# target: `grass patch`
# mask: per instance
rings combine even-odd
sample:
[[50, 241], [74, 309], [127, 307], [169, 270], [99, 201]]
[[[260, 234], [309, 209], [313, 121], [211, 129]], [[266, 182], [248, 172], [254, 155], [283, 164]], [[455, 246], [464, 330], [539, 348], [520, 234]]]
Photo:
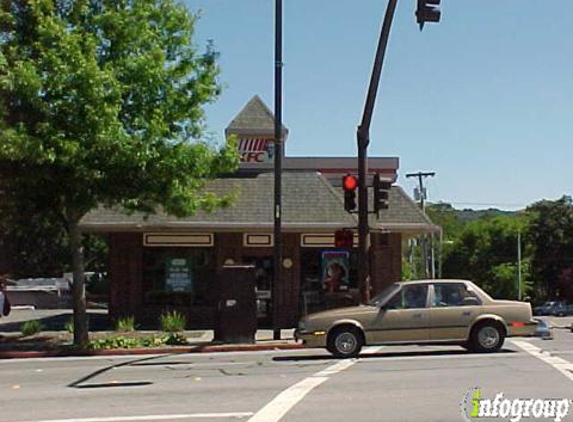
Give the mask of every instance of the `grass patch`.
[[39, 321], [35, 320], [25, 321], [20, 327], [20, 330], [23, 336], [31, 336], [35, 334], [40, 333], [44, 328], [44, 327]]
[[169, 333], [177, 333], [185, 330], [186, 326], [186, 318], [179, 311], [173, 311], [162, 314], [159, 319], [160, 324], [162, 331]]

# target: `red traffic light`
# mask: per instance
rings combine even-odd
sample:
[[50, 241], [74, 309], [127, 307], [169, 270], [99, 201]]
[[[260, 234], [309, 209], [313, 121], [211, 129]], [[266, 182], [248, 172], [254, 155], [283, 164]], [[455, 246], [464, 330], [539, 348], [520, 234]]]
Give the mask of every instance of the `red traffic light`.
[[343, 177], [343, 181], [342, 183], [344, 191], [349, 192], [354, 192], [358, 186], [358, 178], [352, 175], [347, 175]]

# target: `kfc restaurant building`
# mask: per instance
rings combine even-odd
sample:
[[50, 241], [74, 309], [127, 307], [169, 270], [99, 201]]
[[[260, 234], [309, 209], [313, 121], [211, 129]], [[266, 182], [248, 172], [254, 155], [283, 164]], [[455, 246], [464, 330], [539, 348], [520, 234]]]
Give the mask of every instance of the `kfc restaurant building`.
[[[139, 323], [153, 323], [164, 309], [177, 309], [186, 314], [190, 325], [199, 328], [213, 328], [218, 307], [222, 269], [225, 264], [249, 263], [255, 265], [258, 322], [261, 327], [270, 325], [273, 275], [273, 148], [274, 118], [267, 106], [256, 95], [231, 122], [225, 134], [237, 136], [242, 165], [236, 174], [210, 182], [205, 189], [216, 194], [233, 193], [235, 197], [232, 206], [209, 213], [201, 212], [189, 218], [177, 218], [162, 214], [147, 216], [140, 214], [127, 215], [113, 209], [100, 208], [87, 215], [80, 224], [84, 232], [95, 232], [107, 235], [110, 248], [109, 268], [111, 281], [110, 314], [114, 318], [133, 315]], [[348, 251], [336, 249], [334, 245], [334, 231], [345, 228], [356, 231], [357, 217], [345, 211], [341, 185], [342, 175], [356, 172], [356, 157], [292, 157], [284, 156], [283, 161], [283, 277], [277, 290], [278, 324], [284, 328], [295, 326], [300, 316], [305, 313], [354, 303], [358, 299], [356, 246]], [[438, 230], [399, 186], [392, 186], [388, 208], [370, 219], [370, 244], [371, 284], [375, 294], [390, 283], [401, 280], [402, 243], [405, 239]], [[369, 175], [377, 173], [394, 182], [397, 176], [399, 158], [369, 158]], [[287, 143], [288, 131], [284, 128]]]

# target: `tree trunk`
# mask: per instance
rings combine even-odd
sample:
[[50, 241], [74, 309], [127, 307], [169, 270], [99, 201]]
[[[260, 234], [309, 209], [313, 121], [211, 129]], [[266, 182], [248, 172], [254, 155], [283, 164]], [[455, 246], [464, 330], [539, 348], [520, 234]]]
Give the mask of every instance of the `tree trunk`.
[[82, 235], [78, 226], [79, 220], [69, 221], [69, 227], [70, 245], [72, 254], [73, 266], [73, 283], [72, 288], [73, 292], [74, 324], [74, 345], [85, 345], [89, 340], [86, 307], [85, 282], [84, 265], [84, 250], [82, 244]]

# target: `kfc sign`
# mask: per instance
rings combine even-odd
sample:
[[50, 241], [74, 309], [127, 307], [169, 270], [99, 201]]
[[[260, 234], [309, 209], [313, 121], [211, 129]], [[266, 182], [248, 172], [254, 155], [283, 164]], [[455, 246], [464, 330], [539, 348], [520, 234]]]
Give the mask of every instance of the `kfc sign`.
[[241, 162], [258, 163], [270, 162], [274, 155], [274, 144], [272, 139], [264, 138], [242, 138], [239, 142], [238, 149]]

